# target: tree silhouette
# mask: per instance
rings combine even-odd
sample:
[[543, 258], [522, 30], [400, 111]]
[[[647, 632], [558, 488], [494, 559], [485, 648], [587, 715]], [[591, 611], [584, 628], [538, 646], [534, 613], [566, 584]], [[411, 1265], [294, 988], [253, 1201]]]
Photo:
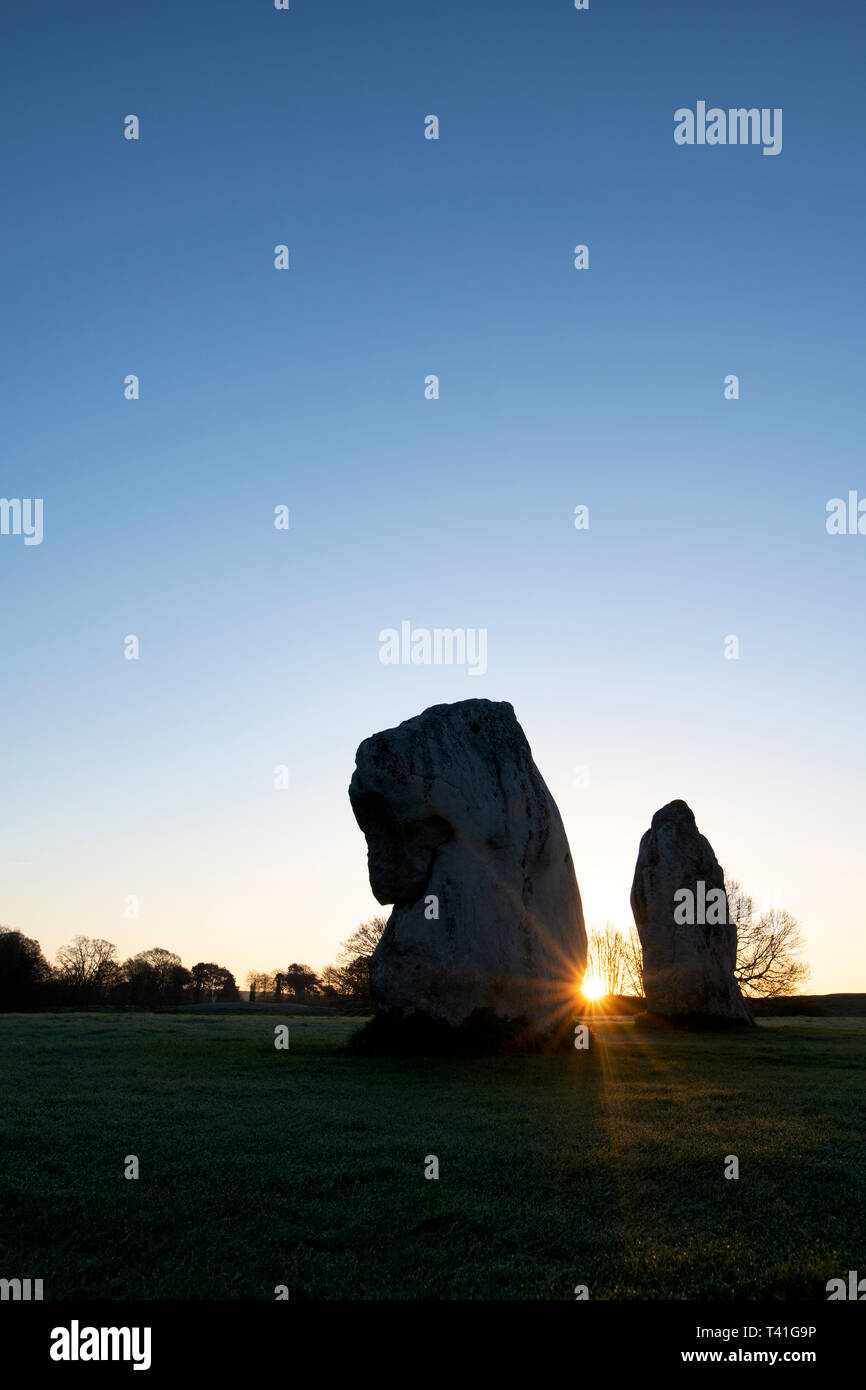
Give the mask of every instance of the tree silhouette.
[[388, 919], [380, 915], [376, 915], [366, 922], [360, 923], [354, 932], [342, 942], [338, 956], [338, 965], [346, 966], [359, 957], [369, 958], [374, 952], [386, 928]]
[[321, 985], [320, 979], [310, 966], [304, 964], [292, 963], [287, 968], [283, 976], [288, 992], [302, 1000], [320, 991]]
[[368, 921], [361, 923], [352, 934], [341, 943], [336, 965], [328, 965], [323, 969], [320, 984], [324, 993], [332, 999], [347, 998], [360, 1003], [370, 999], [370, 960], [387, 926], [387, 919], [382, 916], [375, 916]]
[[179, 956], [159, 946], [142, 952], [124, 962], [121, 968], [122, 981], [119, 992], [124, 1002], [147, 1008], [151, 1008], [180, 1003], [191, 980], [191, 974], [183, 967]]
[[809, 965], [801, 957], [805, 944], [799, 921], [785, 909], [771, 908], [756, 915], [752, 900], [735, 880], [726, 878], [725, 885], [731, 919], [736, 923], [738, 936], [736, 976], [742, 992], [749, 997], [773, 997], [796, 992], [797, 987], [805, 982], [811, 972]]
[[191, 969], [191, 994], [197, 1001], [212, 1003], [238, 1000], [239, 995], [234, 977], [228, 969], [212, 962], [199, 962]]
[[0, 927], [0, 1011], [28, 1011], [39, 1007], [46, 1002], [52, 975], [51, 967], [44, 958], [38, 942], [23, 935], [20, 931], [6, 927]]
[[106, 940], [79, 935], [57, 953], [62, 985], [70, 997], [80, 1003], [104, 1002], [110, 991], [120, 981], [120, 969], [115, 957], [115, 946]]
[[624, 934], [608, 920], [602, 927], [592, 927], [589, 933], [585, 978], [596, 980], [602, 985], [605, 995], [643, 995], [640, 943], [634, 928]]

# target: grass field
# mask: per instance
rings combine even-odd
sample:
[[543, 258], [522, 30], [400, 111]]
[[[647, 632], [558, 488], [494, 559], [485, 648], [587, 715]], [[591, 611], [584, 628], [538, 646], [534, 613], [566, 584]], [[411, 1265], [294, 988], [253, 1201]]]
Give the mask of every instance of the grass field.
[[[43, 1278], [46, 1298], [273, 1299], [275, 1285], [287, 1284], [292, 1299], [572, 1299], [576, 1284], [586, 1284], [591, 1299], [825, 1299], [826, 1280], [866, 1266], [866, 1019], [764, 1020], [751, 1036], [640, 1038], [629, 1023], [597, 1025], [589, 1052], [480, 1059], [374, 1059], [341, 1053], [359, 1019], [70, 1014], [0, 1016], [0, 1277]], [[274, 1049], [274, 1023], [291, 1027], [289, 1051]], [[739, 1180], [722, 1176], [729, 1153], [739, 1157]], [[124, 1179], [124, 1159], [138, 1156], [140, 1179]], [[428, 1154], [439, 1159], [439, 1181], [423, 1177]]]

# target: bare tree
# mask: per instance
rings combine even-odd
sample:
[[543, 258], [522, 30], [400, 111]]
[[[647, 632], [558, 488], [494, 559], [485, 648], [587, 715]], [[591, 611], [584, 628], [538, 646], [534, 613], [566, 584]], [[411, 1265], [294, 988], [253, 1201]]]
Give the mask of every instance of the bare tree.
[[327, 995], [340, 994], [342, 991], [343, 979], [343, 973], [336, 965], [328, 965], [323, 968], [320, 977], [323, 990]]
[[180, 956], [164, 948], [156, 947], [138, 953], [133, 961], [151, 968], [154, 975], [154, 995], [157, 1000], [168, 1003], [177, 1003], [181, 1001], [186, 986], [190, 983], [191, 975], [183, 966]]
[[636, 928], [632, 926], [625, 935], [623, 948], [624, 954], [623, 972], [625, 981], [625, 993], [638, 998], [644, 998], [642, 949], [639, 936]]
[[77, 935], [72, 942], [58, 951], [57, 958], [63, 979], [74, 994], [84, 1001], [100, 998], [119, 978], [119, 967], [115, 953], [116, 947], [106, 940]]
[[731, 918], [737, 925], [737, 961], [735, 973], [742, 992], [749, 997], [771, 997], [794, 992], [810, 975], [810, 967], [801, 957], [805, 944], [799, 921], [785, 909], [771, 908], [756, 915], [752, 901], [736, 880], [726, 879], [725, 886]]
[[274, 989], [275, 985], [273, 972], [259, 972], [256, 979], [257, 996], [261, 999], [267, 1000], [273, 997]]
[[177, 968], [182, 966], [181, 957], [164, 948], [156, 947], [137, 953], [136, 959], [141, 960], [152, 966], [157, 974], [161, 987], [167, 988], [172, 981], [172, 972]]
[[607, 995], [642, 994], [640, 947], [634, 928], [624, 934], [609, 921], [601, 927], [592, 927], [589, 934], [586, 972], [584, 977], [598, 981]]
[[377, 946], [387, 925], [387, 918], [378, 915], [365, 922], [361, 923], [349, 937], [342, 942], [338, 957], [338, 964], [345, 967], [351, 964], [359, 957], [371, 957]]
[[[748, 997], [769, 997], [794, 992], [810, 975], [810, 966], [800, 957], [805, 945], [799, 921], [786, 910], [773, 908], [756, 915], [752, 900], [736, 880], [726, 877], [725, 884], [730, 918], [737, 926], [737, 953], [735, 976], [743, 993]], [[637, 933], [632, 931], [628, 945], [628, 974], [630, 989], [642, 996], [642, 954]]]
[[341, 943], [336, 965], [328, 965], [322, 971], [320, 985], [326, 995], [347, 997], [359, 1001], [368, 1000], [370, 991], [369, 971], [371, 958], [387, 926], [387, 919], [383, 916], [375, 916], [368, 921], [360, 924], [352, 934]]

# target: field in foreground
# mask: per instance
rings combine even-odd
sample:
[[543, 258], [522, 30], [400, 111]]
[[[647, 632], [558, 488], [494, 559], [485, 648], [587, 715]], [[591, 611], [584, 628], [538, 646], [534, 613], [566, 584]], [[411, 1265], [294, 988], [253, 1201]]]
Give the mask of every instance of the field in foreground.
[[[576, 1284], [587, 1284], [590, 1298], [826, 1299], [825, 1281], [856, 1269], [866, 1276], [866, 1019], [764, 1020], [750, 1037], [640, 1039], [629, 1022], [598, 1025], [589, 1051], [542, 1057], [396, 1060], [348, 1057], [340, 1050], [359, 1019], [110, 1015], [0, 1015], [0, 1277], [43, 1278], [46, 1298], [273, 1299], [275, 1285], [287, 1285], [292, 1299], [572, 1299]], [[274, 1023], [290, 1025], [290, 1050], [274, 1049]], [[139, 1180], [123, 1178], [126, 1155], [140, 1159]], [[723, 1178], [726, 1155], [739, 1158], [739, 1180]], [[428, 1155], [439, 1158], [439, 1181], [423, 1177]]]

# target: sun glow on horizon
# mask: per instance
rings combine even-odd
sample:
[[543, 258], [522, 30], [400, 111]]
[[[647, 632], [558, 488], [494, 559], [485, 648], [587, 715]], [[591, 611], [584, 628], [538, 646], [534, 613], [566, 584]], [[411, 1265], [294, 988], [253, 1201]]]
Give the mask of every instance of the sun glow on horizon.
[[587, 974], [584, 978], [581, 987], [581, 992], [586, 999], [595, 1000], [605, 997], [607, 993], [606, 986], [599, 976], [591, 974]]

